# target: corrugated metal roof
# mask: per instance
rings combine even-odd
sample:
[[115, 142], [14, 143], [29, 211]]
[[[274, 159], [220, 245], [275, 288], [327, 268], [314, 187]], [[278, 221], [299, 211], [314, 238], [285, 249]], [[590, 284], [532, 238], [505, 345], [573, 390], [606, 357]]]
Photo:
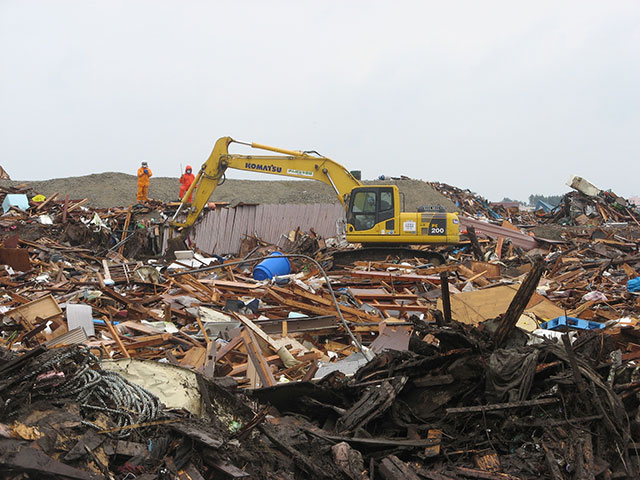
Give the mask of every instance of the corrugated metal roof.
[[473, 219], [469, 217], [459, 216], [460, 224], [464, 227], [473, 226], [478, 233], [482, 233], [494, 239], [500, 236], [510, 239], [514, 245], [522, 248], [526, 250], [530, 250], [539, 246], [538, 242], [532, 237], [514, 230], [491, 224], [486, 222]]
[[85, 331], [82, 327], [78, 327], [70, 331], [55, 338], [44, 343], [47, 348], [52, 347], [58, 345], [69, 345], [85, 343], [88, 339], [87, 335]]
[[237, 253], [240, 249], [241, 242], [245, 237], [254, 235], [269, 243], [277, 244], [282, 237], [298, 227], [303, 231], [309, 231], [312, 227], [316, 233], [323, 238], [334, 237], [337, 233], [336, 223], [345, 218], [344, 208], [339, 204], [279, 204], [271, 205], [261, 204], [259, 205], [241, 205], [231, 208], [219, 208], [205, 212], [202, 218], [195, 226], [191, 237], [197, 247], [202, 251], [221, 255]]

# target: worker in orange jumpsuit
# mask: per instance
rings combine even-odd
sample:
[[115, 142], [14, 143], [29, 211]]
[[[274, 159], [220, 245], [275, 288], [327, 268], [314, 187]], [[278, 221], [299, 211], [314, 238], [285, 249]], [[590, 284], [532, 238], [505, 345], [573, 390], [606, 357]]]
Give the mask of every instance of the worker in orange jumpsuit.
[[[181, 200], [185, 194], [192, 184], [195, 178], [192, 172], [192, 168], [190, 165], [186, 165], [185, 173], [180, 177], [180, 183], [181, 185], [179, 194]], [[193, 193], [189, 196], [188, 202], [191, 203], [192, 201], [192, 197]]]
[[148, 195], [150, 180], [152, 174], [151, 170], [148, 166], [147, 162], [142, 162], [142, 166], [138, 169], [137, 174], [138, 179], [137, 186], [138, 187], [137, 194], [137, 203], [145, 203], [148, 199]]

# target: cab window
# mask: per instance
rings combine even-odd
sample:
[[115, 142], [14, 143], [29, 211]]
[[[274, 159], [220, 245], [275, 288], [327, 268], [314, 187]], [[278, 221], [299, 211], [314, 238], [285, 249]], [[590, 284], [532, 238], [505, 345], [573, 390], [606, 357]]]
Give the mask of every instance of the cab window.
[[376, 192], [368, 191], [358, 192], [353, 196], [352, 211], [352, 217], [351, 222], [356, 230], [368, 230], [374, 227], [376, 222]]
[[382, 213], [388, 210], [393, 209], [393, 194], [392, 190], [381, 190], [380, 195], [380, 209]]

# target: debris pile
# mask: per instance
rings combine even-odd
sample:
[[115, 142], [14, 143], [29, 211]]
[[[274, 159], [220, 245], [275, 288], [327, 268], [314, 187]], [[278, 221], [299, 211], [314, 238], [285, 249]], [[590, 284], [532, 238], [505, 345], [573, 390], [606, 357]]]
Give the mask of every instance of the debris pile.
[[460, 209], [460, 213], [469, 217], [479, 218], [493, 222], [505, 220], [520, 227], [537, 225], [538, 221], [538, 215], [536, 212], [526, 211], [520, 208], [517, 204], [513, 205], [491, 202], [467, 189], [463, 190], [457, 187], [442, 183], [436, 182], [426, 182], [438, 192], [448, 198]]
[[79, 246], [88, 252], [92, 251], [100, 256], [104, 256], [112, 252], [129, 257], [155, 256], [161, 253], [161, 226], [165, 220], [164, 212], [172, 207], [153, 200], [144, 205], [135, 205], [128, 208], [88, 208], [89, 198], [76, 200], [70, 199], [68, 195], [61, 195], [57, 192], [46, 198], [35, 193], [24, 185], [9, 187], [0, 187], [0, 202], [3, 206], [3, 214], [0, 218], [0, 227], [8, 233], [19, 229], [21, 238], [26, 241], [37, 240], [41, 243], [49, 242], [54, 249], [64, 243], [68, 247]]
[[609, 191], [600, 191], [595, 195], [591, 196], [579, 191], [574, 191], [564, 195], [560, 204], [554, 210], [543, 217], [542, 223], [555, 223], [563, 225], [579, 225], [596, 226], [605, 224], [626, 223], [633, 223], [640, 226], [640, 211], [637, 206]]
[[9, 175], [4, 169], [1, 165], [0, 167], [0, 179], [11, 180]]
[[436, 182], [426, 182], [433, 188], [441, 194], [450, 199], [456, 206], [460, 208], [460, 212], [470, 216], [482, 216], [486, 218], [491, 218], [495, 219], [502, 218], [501, 212], [497, 212], [490, 207], [490, 202], [482, 197], [472, 192], [468, 189], [462, 189], [444, 183]]
[[[0, 463], [12, 478], [41, 478], [45, 475], [72, 478], [256, 478], [509, 479], [636, 478], [640, 469], [636, 448], [640, 431], [640, 410], [638, 297], [632, 283], [640, 277], [640, 231], [632, 225], [565, 230], [560, 241], [538, 241], [510, 225], [438, 250], [448, 261], [438, 266], [417, 258], [357, 261], [345, 266], [332, 265], [332, 252], [342, 246], [312, 233], [290, 232], [284, 254], [276, 257], [284, 270], [257, 280], [256, 266], [274, 260], [275, 246], [247, 237], [237, 255], [223, 257], [196, 252], [176, 252], [175, 262], [164, 262], [149, 243], [157, 221], [144, 215], [171, 210], [161, 203], [145, 210], [72, 208], [79, 202], [51, 198], [35, 203], [30, 192], [25, 210], [11, 204], [0, 220], [5, 230], [0, 256]], [[122, 241], [137, 231], [144, 232], [141, 248]], [[35, 222], [42, 215], [51, 217], [52, 225]]]
[[505, 220], [520, 227], [530, 227], [540, 224], [554, 224], [566, 226], [596, 226], [607, 224], [632, 223], [640, 227], [640, 211], [637, 205], [626, 199], [617, 195], [610, 190], [605, 191], [599, 189], [580, 177], [572, 176], [567, 184], [575, 190], [564, 195], [559, 205], [555, 207], [548, 206], [547, 211], [543, 209], [534, 212], [521, 208], [517, 204], [511, 205], [506, 202], [490, 202], [467, 189], [465, 190], [439, 182], [426, 182], [437, 191], [448, 198], [459, 208], [461, 213], [470, 217], [479, 217], [491, 222], [495, 222]]

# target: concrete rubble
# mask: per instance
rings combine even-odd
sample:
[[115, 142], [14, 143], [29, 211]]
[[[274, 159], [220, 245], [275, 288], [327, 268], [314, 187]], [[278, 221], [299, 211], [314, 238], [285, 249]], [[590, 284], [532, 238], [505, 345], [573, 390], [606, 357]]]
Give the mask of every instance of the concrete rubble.
[[[436, 248], [448, 261], [436, 266], [414, 258], [356, 261], [346, 266], [334, 265], [332, 254], [352, 247], [293, 227], [279, 247], [248, 235], [237, 253], [189, 251], [170, 263], [161, 258], [165, 222], [176, 206], [155, 201], [144, 207], [95, 209], [62, 193], [34, 203], [35, 192], [19, 187], [3, 188], [0, 197], [26, 195], [28, 206], [10, 205], [0, 219], [0, 313], [0, 470], [7, 479], [71, 478], [82, 479], [433, 479], [636, 479], [640, 474], [640, 325], [640, 228], [638, 208], [608, 191], [567, 193], [557, 210], [532, 212], [493, 206], [470, 192], [442, 184], [430, 184], [459, 206], [465, 235], [461, 244]], [[252, 278], [254, 265], [276, 250], [289, 257], [291, 273], [262, 281]]]

